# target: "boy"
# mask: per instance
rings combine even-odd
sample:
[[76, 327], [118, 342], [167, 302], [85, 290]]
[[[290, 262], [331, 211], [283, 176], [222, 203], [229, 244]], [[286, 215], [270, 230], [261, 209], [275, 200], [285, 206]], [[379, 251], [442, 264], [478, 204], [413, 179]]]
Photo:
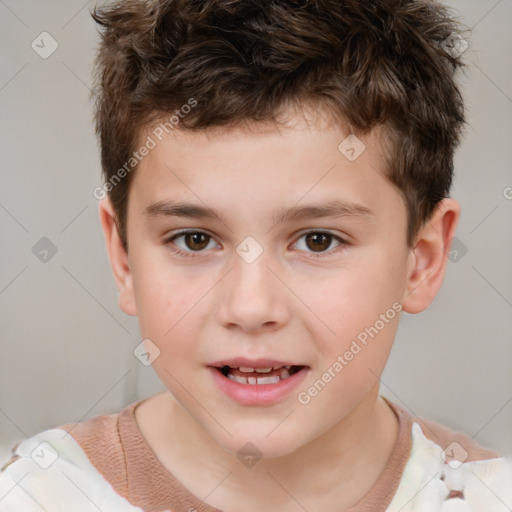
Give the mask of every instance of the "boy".
[[462, 101], [453, 77], [460, 62], [458, 27], [441, 5], [428, 1], [317, 1], [130, 0], [96, 9], [93, 17], [104, 28], [97, 61], [96, 114], [105, 183], [95, 194], [122, 311], [138, 316], [143, 341], [137, 356], [154, 368], [168, 391], [126, 407], [123, 411], [46, 431], [19, 444], [0, 477], [0, 510], [207, 511], [358, 511], [485, 510], [508, 510], [505, 489], [491, 484], [510, 478], [503, 459], [468, 436], [415, 417], [379, 394], [379, 380], [393, 343], [401, 311], [415, 314], [427, 308], [440, 288], [460, 212], [459, 204], [448, 196], [452, 178], [452, 158], [464, 120]]

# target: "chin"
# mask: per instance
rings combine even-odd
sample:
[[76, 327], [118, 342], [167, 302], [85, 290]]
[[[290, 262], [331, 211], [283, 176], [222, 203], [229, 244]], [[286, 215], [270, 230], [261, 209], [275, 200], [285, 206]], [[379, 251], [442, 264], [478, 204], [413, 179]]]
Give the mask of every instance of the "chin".
[[[223, 432], [221, 437], [215, 436], [215, 441], [225, 450], [241, 459], [245, 457], [254, 457], [255, 459], [284, 457], [293, 453], [302, 447], [308, 441], [292, 432], [284, 429], [280, 432], [272, 431], [275, 426], [271, 428], [249, 429], [237, 432], [232, 432], [233, 438]], [[272, 432], [269, 436], [268, 432]]]

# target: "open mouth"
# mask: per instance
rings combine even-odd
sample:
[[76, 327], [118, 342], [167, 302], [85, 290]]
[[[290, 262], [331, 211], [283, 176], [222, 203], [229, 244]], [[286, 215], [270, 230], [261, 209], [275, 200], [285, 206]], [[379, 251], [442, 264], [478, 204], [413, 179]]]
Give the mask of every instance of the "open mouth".
[[267, 358], [252, 359], [244, 357], [233, 357], [229, 359], [220, 359], [207, 366], [213, 378], [213, 382], [223, 394], [235, 403], [246, 406], [265, 406], [274, 404], [282, 400], [289, 398], [295, 388], [305, 380], [311, 369], [308, 365], [293, 365], [290, 360], [282, 359], [282, 360]]
[[229, 379], [242, 384], [255, 385], [276, 384], [305, 368], [305, 366], [298, 365], [262, 368], [240, 367], [233, 367], [226, 365], [220, 367], [216, 367], [217, 370]]

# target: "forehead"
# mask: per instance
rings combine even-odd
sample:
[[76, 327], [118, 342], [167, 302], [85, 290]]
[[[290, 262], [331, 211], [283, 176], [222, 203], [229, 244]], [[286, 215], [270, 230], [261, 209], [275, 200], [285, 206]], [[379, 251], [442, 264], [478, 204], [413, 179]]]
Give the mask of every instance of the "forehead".
[[318, 121], [313, 123], [300, 117], [294, 117], [285, 126], [266, 122], [252, 123], [243, 127], [218, 127], [214, 129], [193, 131], [177, 130], [167, 133], [156, 131], [154, 126], [143, 133], [143, 140], [153, 139], [154, 147], [140, 163], [132, 182], [133, 195], [140, 213], [156, 204], [187, 200], [220, 217], [235, 215], [239, 218], [270, 216], [273, 221], [283, 219], [287, 208], [293, 206], [337, 201], [379, 215], [386, 212], [392, 214], [402, 202], [400, 193], [386, 178], [386, 162], [379, 129], [362, 136], [356, 137], [335, 123]]

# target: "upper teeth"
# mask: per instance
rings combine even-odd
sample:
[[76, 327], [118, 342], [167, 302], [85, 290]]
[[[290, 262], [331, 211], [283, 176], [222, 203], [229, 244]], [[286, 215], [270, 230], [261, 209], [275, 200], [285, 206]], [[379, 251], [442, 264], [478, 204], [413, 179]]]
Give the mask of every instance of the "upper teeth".
[[[226, 374], [227, 378], [232, 380], [241, 384], [257, 385], [270, 384], [277, 384], [282, 380], [287, 379], [290, 375], [289, 367], [279, 367], [275, 373], [269, 374], [270, 368], [266, 368], [263, 370], [267, 370], [266, 375], [260, 375], [250, 374], [249, 372], [233, 372], [231, 371]], [[252, 370], [252, 368], [244, 368], [247, 370]], [[247, 375], [243, 374], [247, 373]]]
[[[264, 373], [268, 373], [272, 371], [273, 369], [275, 370], [281, 368], [281, 366], [277, 366], [273, 367], [261, 368], [241, 367], [238, 367], [239, 371], [248, 373], [251, 372]], [[284, 368], [289, 369], [292, 367], [290, 366], [284, 366]]]

